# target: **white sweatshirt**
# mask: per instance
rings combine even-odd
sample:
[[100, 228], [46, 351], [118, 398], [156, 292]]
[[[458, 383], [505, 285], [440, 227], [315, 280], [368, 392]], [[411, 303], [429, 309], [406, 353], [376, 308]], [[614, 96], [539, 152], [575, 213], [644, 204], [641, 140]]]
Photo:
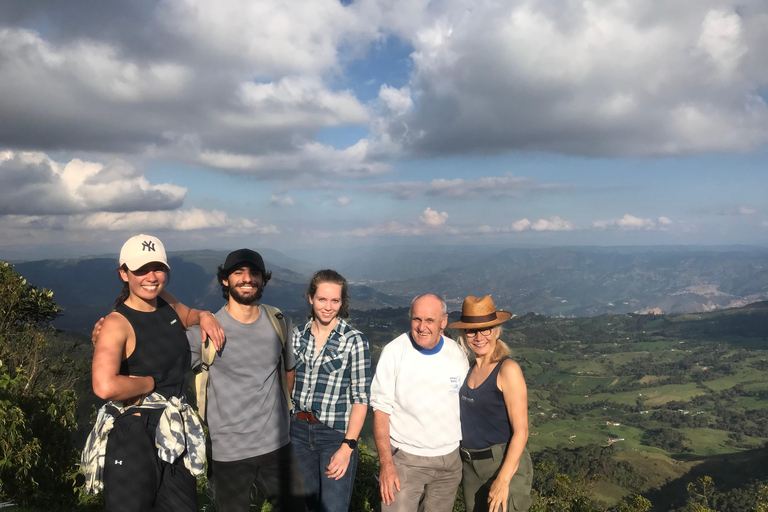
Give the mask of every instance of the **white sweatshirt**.
[[425, 456], [439, 456], [448, 454], [458, 447], [461, 439], [459, 404], [459, 390], [468, 372], [468, 361], [464, 352], [454, 340], [443, 336], [439, 351], [418, 351], [412, 343], [408, 332], [395, 339], [384, 347], [371, 385], [371, 406], [375, 409], [390, 415], [390, 439], [392, 445], [414, 455]]

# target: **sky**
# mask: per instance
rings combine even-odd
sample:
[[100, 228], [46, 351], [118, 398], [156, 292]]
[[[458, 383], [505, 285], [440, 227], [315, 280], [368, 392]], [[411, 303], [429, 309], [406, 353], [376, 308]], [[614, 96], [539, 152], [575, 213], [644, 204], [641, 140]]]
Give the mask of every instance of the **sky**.
[[349, 253], [367, 245], [496, 245], [505, 246], [727, 244], [768, 245], [768, 2], [752, 0], [607, 0], [603, 1], [335, 0], [135, 0], [130, 2], [6, 0], [0, 3], [0, 259], [22, 260], [118, 253], [123, 241], [139, 232], [159, 236], [168, 250], [272, 248], [306, 261], [328, 249]]

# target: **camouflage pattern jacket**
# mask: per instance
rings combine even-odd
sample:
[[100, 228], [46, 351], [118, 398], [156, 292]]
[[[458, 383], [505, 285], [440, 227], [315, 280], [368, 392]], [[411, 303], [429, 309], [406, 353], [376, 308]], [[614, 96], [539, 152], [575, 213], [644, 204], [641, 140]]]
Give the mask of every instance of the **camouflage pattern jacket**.
[[177, 397], [166, 398], [155, 392], [142, 399], [141, 405], [123, 406], [122, 402], [108, 402], [100, 408], [95, 425], [89, 435], [82, 453], [80, 470], [85, 476], [84, 491], [90, 495], [103, 491], [103, 474], [105, 462], [107, 439], [117, 417], [127, 413], [131, 414], [142, 409], [163, 409], [163, 413], [155, 432], [155, 444], [158, 449], [158, 457], [165, 462], [172, 463], [182, 455], [185, 466], [194, 477], [204, 474], [205, 458], [205, 441], [203, 429], [197, 414], [184, 400]]

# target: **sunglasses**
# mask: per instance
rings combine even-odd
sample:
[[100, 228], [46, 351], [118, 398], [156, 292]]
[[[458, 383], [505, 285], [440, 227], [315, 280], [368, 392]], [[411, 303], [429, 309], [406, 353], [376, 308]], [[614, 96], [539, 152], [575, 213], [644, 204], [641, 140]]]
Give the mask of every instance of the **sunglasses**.
[[465, 334], [467, 338], [474, 338], [479, 333], [483, 335], [484, 336], [489, 336], [492, 330], [491, 328], [488, 328], [484, 329], [470, 329], [465, 331]]

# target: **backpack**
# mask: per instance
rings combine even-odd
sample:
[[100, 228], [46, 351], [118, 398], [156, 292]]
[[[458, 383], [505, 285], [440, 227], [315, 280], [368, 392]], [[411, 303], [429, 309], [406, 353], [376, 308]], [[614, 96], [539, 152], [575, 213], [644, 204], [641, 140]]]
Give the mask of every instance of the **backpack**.
[[[207, 339], [202, 348], [201, 364], [194, 376], [194, 387], [197, 404], [198, 414], [204, 423], [206, 420], [207, 398], [209, 379], [210, 366], [214, 364], [216, 352], [212, 343]], [[277, 308], [262, 304], [280, 340], [283, 349], [285, 349], [285, 344], [289, 341], [286, 321], [282, 312]], [[283, 392], [288, 405], [289, 412], [292, 408], [292, 403], [290, 390], [288, 389], [286, 373], [281, 355], [279, 367]]]

